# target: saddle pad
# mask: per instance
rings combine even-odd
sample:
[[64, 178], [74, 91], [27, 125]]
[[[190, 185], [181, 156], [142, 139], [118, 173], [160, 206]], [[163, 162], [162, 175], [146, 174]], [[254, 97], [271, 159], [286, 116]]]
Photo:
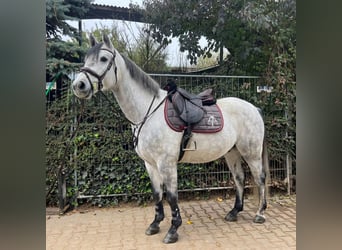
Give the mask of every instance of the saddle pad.
[[[220, 108], [216, 104], [208, 106], [203, 106], [206, 111], [201, 121], [193, 125], [191, 131], [197, 133], [215, 133], [221, 131], [223, 127], [224, 122]], [[164, 110], [164, 116], [166, 121], [170, 128], [177, 132], [183, 132], [187, 125], [180, 119], [171, 102], [167, 98], [166, 100]]]

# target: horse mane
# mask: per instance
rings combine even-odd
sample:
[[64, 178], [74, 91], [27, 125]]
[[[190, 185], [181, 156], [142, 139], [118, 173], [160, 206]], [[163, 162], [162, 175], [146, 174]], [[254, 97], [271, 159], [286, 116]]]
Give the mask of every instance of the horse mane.
[[154, 80], [147, 74], [141, 69], [132, 61], [130, 59], [123, 55], [121, 55], [124, 60], [124, 61], [129, 72], [131, 77], [137, 81], [137, 82], [142, 83], [143, 86], [153, 94], [156, 95], [158, 95], [160, 87], [158, 83]]

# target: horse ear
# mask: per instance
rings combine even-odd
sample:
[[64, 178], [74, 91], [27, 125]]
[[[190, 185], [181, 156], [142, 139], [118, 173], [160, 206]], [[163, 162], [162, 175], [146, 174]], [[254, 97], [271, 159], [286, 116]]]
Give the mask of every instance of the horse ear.
[[112, 48], [113, 48], [112, 42], [110, 40], [107, 34], [103, 34], [103, 41], [107, 47]]
[[90, 34], [89, 41], [91, 47], [95, 46], [97, 43], [96, 39], [95, 38], [92, 34]]

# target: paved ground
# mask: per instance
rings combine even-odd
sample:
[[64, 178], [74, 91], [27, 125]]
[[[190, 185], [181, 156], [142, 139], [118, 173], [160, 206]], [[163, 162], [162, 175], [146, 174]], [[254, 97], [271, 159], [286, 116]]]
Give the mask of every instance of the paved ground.
[[268, 201], [269, 205], [266, 211], [266, 222], [262, 224], [256, 224], [252, 222], [257, 207], [252, 200], [246, 199], [244, 211], [240, 213], [237, 222], [225, 222], [224, 217], [233, 204], [233, 200], [222, 200], [218, 198], [208, 200], [190, 201], [183, 201], [179, 203], [183, 220], [182, 226], [178, 229], [179, 239], [177, 243], [165, 245], [162, 241], [170, 225], [170, 214], [169, 207], [165, 205], [165, 213], [166, 217], [162, 223], [160, 233], [152, 236], [146, 236], [144, 232], [154, 217], [154, 206], [140, 207], [132, 205], [126, 205], [112, 208], [84, 209], [70, 212], [63, 216], [51, 215], [46, 215], [46, 249], [123, 249], [127, 250], [134, 249], [206, 249], [292, 249], [296, 249], [296, 196], [280, 198], [275, 196]]

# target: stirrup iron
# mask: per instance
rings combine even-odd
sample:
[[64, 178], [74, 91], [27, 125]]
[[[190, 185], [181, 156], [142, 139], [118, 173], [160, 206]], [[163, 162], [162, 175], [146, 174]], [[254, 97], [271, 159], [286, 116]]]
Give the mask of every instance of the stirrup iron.
[[196, 151], [197, 149], [197, 145], [196, 141], [193, 141], [194, 147], [195, 148], [191, 148], [191, 144], [192, 144], [191, 142], [188, 148], [184, 148], [184, 146], [182, 150], [185, 151]]

